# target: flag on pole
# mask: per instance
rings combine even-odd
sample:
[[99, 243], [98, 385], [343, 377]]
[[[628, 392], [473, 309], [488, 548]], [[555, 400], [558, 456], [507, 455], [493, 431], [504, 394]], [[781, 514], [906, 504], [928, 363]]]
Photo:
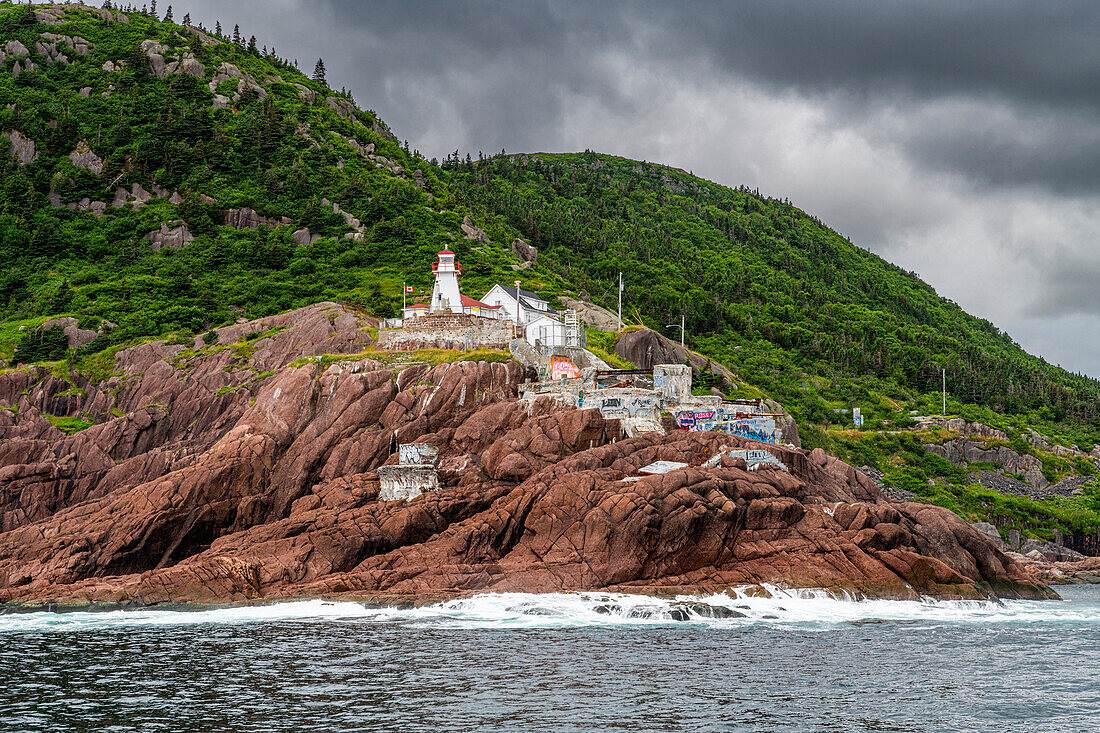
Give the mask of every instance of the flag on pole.
[[408, 293], [414, 292], [414, 287], [410, 286], [406, 286], [404, 290], [407, 294]]

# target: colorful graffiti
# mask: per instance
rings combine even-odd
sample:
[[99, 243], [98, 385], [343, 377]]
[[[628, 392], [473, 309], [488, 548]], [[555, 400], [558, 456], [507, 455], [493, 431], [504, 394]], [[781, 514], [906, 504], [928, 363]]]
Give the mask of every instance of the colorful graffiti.
[[581, 377], [579, 368], [566, 356], [551, 356], [551, 381], [556, 381], [569, 378], [577, 378]]
[[690, 411], [681, 411], [676, 414], [677, 425], [682, 429], [690, 431], [705, 431], [710, 430], [738, 435], [742, 437], [773, 444], [779, 444], [783, 441], [781, 431], [777, 428], [773, 415], [751, 415], [741, 411], [720, 410]]

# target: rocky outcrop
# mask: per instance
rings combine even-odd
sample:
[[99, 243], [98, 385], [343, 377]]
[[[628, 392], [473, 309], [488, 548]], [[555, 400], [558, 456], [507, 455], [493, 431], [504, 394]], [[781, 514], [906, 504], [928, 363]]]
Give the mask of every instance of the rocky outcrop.
[[602, 307], [586, 301], [561, 295], [561, 301], [565, 307], [576, 311], [581, 322], [592, 325], [598, 330], [607, 331], [618, 331], [618, 320], [616, 314]]
[[208, 47], [217, 45], [220, 42], [206, 33], [201, 29], [194, 26], [184, 26], [185, 29], [191, 34], [199, 38], [201, 45]]
[[512, 253], [518, 257], [522, 261], [523, 265], [531, 266], [537, 264], [537, 248], [519, 238], [515, 238], [512, 243], [511, 248]]
[[321, 234], [311, 232], [308, 228], [303, 228], [292, 232], [292, 240], [296, 246], [307, 246], [319, 240], [322, 236]]
[[24, 44], [17, 40], [8, 40], [4, 45], [3, 50], [7, 56], [18, 58], [26, 57], [29, 53], [29, 49]]
[[68, 348], [73, 349], [89, 344], [100, 335], [99, 331], [88, 329], [81, 329], [77, 319], [73, 317], [63, 317], [47, 320], [38, 327], [44, 330], [56, 327], [61, 327], [68, 340]]
[[150, 243], [154, 250], [159, 250], [165, 247], [177, 250], [187, 246], [195, 239], [185, 224], [176, 221], [174, 227], [168, 223], [162, 223], [160, 229], [148, 233], [145, 237]]
[[10, 144], [10, 150], [12, 155], [22, 165], [28, 165], [34, 162], [38, 157], [34, 140], [24, 135], [18, 131], [12, 130], [3, 132], [3, 136]]
[[248, 207], [228, 209], [223, 212], [223, 224], [238, 229], [258, 229], [261, 225], [274, 228], [292, 223], [289, 218], [283, 216], [279, 219], [269, 218]]
[[[236, 324], [195, 340], [193, 349], [158, 341], [121, 350], [115, 357], [115, 376], [95, 385], [74, 374], [77, 385], [35, 368], [0, 374], [0, 404], [19, 408], [0, 411], [0, 599], [23, 601], [242, 601], [258, 598], [337, 596], [392, 598], [453, 596], [484, 590], [560, 591], [604, 588], [645, 592], [724, 589], [734, 585], [776, 582], [893, 597], [1045, 596], [1049, 593], [981, 533], [942, 508], [888, 501], [864, 475], [821, 452], [770, 447], [791, 471], [749, 470], [738, 460], [702, 465], [724, 447], [753, 444], [733, 435], [679, 432], [624, 440], [619, 422], [545, 398], [521, 402], [516, 395], [527, 369], [516, 363], [407, 364], [392, 367], [363, 353], [372, 323], [328, 303], [278, 316]], [[396, 462], [396, 445], [416, 441], [437, 449], [439, 489], [407, 501], [378, 501], [378, 467]], [[80, 414], [96, 423], [82, 432], [64, 436], [43, 416]], [[680, 461], [688, 467], [662, 475], [638, 477], [638, 469], [655, 460]], [[339, 360], [313, 357], [323, 353], [347, 354]]]
[[1025, 454], [1018, 454], [1006, 445], [994, 445], [987, 448], [985, 444], [961, 438], [939, 444], [925, 444], [925, 449], [930, 452], [939, 455], [955, 465], [964, 466], [970, 463], [991, 463], [998, 464], [1004, 472], [1022, 475], [1024, 481], [1035, 489], [1044, 489], [1049, 483], [1042, 473], [1042, 462], [1036, 457]]
[[472, 220], [467, 215], [463, 220], [460, 226], [463, 235], [465, 239], [474, 240], [483, 243], [487, 243], [490, 241], [488, 235], [481, 229], [475, 226]]
[[[57, 40], [48, 40], [46, 41], [37, 41], [35, 44], [35, 49], [37, 53], [45, 58], [48, 64], [60, 63], [66, 66], [71, 62], [58, 46]], [[47, 34], [52, 36], [53, 34]]]
[[152, 73], [159, 78], [164, 78], [172, 74], [181, 73], [201, 78], [205, 75], [205, 67], [190, 51], [184, 51], [177, 60], [170, 57], [175, 53], [173, 49], [157, 41], [149, 39], [141, 42], [141, 49], [148, 59]]
[[95, 48], [95, 44], [79, 36], [73, 36], [62, 34], [48, 33], [41, 33], [41, 37], [48, 43], [53, 44], [53, 49], [55, 53], [59, 46], [66, 47], [76, 54], [83, 56], [88, 54], [90, 50]]
[[222, 62], [216, 70], [208, 87], [212, 93], [216, 92], [218, 85], [224, 81], [239, 80], [235, 91], [231, 97], [227, 98], [221, 95], [223, 99], [237, 103], [242, 99], [242, 93], [249, 89], [261, 100], [266, 98], [267, 92], [252, 75], [244, 72], [232, 63]]
[[921, 430], [933, 428], [943, 428], [967, 437], [975, 437], [994, 440], [1008, 440], [1007, 435], [1002, 431], [981, 423], [967, 421], [961, 418], [948, 418], [924, 417], [916, 419], [916, 429]]
[[96, 175], [101, 175], [103, 170], [104, 161], [94, 153], [86, 141], [81, 140], [77, 145], [73, 152], [68, 155], [74, 166], [85, 169]]
[[304, 85], [299, 83], [293, 82], [292, 84], [298, 91], [300, 99], [310, 104], [312, 104], [316, 99], [316, 93], [312, 90]]
[[348, 119], [352, 119], [356, 111], [355, 105], [346, 99], [338, 97], [328, 96], [325, 101], [327, 106], [339, 116]]

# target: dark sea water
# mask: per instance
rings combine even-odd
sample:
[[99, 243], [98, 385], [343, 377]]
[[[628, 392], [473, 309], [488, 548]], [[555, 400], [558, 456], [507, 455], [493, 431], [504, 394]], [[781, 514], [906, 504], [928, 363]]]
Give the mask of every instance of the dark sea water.
[[416, 610], [369, 609], [357, 604], [314, 601], [263, 607], [192, 612], [150, 611], [0, 615], [0, 731], [807, 731], [1100, 731], [1100, 586], [1062, 588], [1062, 602], [956, 603], [854, 602], [783, 592], [771, 599], [712, 597], [702, 600], [746, 614], [745, 618], [673, 620], [671, 602], [630, 595], [493, 595]]

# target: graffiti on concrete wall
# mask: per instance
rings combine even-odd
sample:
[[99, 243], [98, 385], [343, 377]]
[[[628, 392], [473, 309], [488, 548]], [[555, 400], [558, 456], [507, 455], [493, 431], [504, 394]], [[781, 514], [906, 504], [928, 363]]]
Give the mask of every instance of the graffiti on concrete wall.
[[720, 408], [719, 410], [681, 411], [676, 414], [677, 425], [682, 429], [690, 431], [706, 431], [711, 430], [733, 434], [751, 439], [774, 444], [781, 444], [782, 435], [776, 424], [774, 417], [766, 414], [758, 415], [751, 415], [738, 411], [730, 411]]
[[556, 381], [568, 378], [577, 378], [581, 376], [579, 368], [566, 356], [551, 356], [550, 372], [551, 374], [551, 381]]
[[759, 441], [775, 444], [781, 443], [781, 433], [776, 426], [774, 419], [770, 417], [761, 417], [757, 418], [746, 418], [733, 420], [723, 425], [722, 431]]

